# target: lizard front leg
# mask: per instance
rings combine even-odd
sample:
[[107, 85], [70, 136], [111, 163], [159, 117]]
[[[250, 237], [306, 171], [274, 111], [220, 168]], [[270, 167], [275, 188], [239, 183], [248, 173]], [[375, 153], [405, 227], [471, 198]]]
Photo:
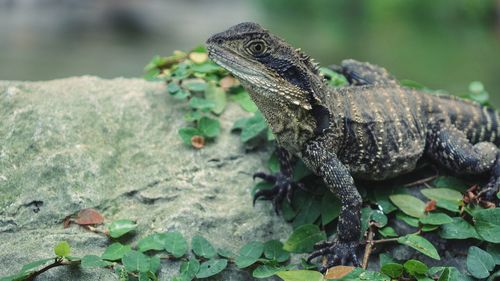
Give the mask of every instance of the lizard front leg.
[[496, 196], [500, 183], [500, 153], [495, 145], [489, 142], [482, 142], [472, 145], [468, 140], [463, 132], [456, 129], [453, 125], [447, 124], [442, 121], [431, 125], [427, 137], [426, 155], [440, 165], [448, 169], [457, 174], [476, 175], [484, 175], [489, 174], [490, 178], [484, 189], [483, 196], [487, 201], [497, 201]]
[[260, 178], [274, 185], [272, 189], [261, 189], [256, 192], [253, 199], [253, 203], [261, 197], [267, 200], [271, 200], [276, 213], [278, 213], [281, 207], [282, 201], [286, 198], [290, 203], [292, 198], [294, 188], [301, 186], [301, 183], [294, 182], [292, 178], [293, 171], [294, 157], [288, 151], [283, 148], [279, 147], [276, 152], [280, 165], [280, 171], [273, 175], [260, 172], [254, 174], [252, 178]]
[[316, 140], [310, 142], [303, 153], [302, 158], [307, 166], [323, 179], [328, 188], [340, 199], [342, 206], [337, 228], [337, 236], [333, 241], [317, 245], [316, 250], [308, 257], [308, 262], [319, 256], [327, 256], [327, 263], [325, 267], [321, 268], [322, 271], [337, 264], [346, 264], [350, 262], [356, 266], [360, 265], [358, 257], [356, 253], [359, 243], [360, 235], [360, 214], [362, 199], [346, 166], [342, 164], [335, 154], [331, 152], [326, 148], [322, 146], [321, 142]]

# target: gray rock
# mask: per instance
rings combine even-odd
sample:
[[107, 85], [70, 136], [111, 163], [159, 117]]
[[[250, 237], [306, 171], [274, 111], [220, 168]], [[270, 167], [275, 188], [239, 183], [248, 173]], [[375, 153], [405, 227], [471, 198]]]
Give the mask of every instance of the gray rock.
[[[189, 239], [196, 234], [201, 234], [218, 247], [226, 248], [234, 252], [247, 242], [254, 240], [286, 239], [291, 232], [291, 226], [274, 214], [269, 203], [258, 203], [252, 208], [250, 190], [253, 184], [250, 174], [262, 168], [268, 155], [266, 151], [246, 153], [238, 136], [229, 132], [234, 121], [245, 114], [237, 105], [230, 105], [221, 116], [222, 133], [215, 143], [210, 143], [200, 151], [183, 145], [176, 131], [185, 124], [182, 118], [184, 103], [168, 97], [162, 83], [146, 82], [140, 79], [121, 79], [105, 80], [94, 77], [77, 77], [45, 82], [0, 82], [0, 276], [16, 273], [25, 264], [31, 261], [52, 256], [53, 246], [63, 239], [71, 243], [73, 255], [100, 254], [110, 242], [107, 238], [74, 225], [66, 229], [62, 228], [64, 218], [84, 208], [95, 208], [103, 213], [107, 222], [123, 218], [137, 220], [139, 226], [135, 240], [152, 232], [178, 230]], [[84, 270], [77, 267], [59, 267], [42, 274], [37, 280], [118, 280], [111, 270]], [[248, 272], [231, 269], [218, 276], [216, 280], [253, 280]], [[167, 280], [178, 271], [179, 264], [163, 261], [160, 280]]]

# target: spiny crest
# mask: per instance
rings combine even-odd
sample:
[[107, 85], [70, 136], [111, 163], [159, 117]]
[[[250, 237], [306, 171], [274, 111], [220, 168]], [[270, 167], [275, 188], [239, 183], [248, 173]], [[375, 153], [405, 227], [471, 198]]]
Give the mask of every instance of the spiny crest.
[[299, 56], [301, 61], [314, 73], [319, 75], [319, 64], [314, 61], [310, 56], [306, 54], [299, 48], [298, 47], [295, 51], [297, 52]]

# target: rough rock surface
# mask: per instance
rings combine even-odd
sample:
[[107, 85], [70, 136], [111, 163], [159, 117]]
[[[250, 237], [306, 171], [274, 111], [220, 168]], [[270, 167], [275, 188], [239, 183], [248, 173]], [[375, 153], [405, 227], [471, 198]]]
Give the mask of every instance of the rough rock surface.
[[[217, 246], [235, 251], [249, 240], [285, 239], [291, 232], [291, 226], [273, 213], [270, 204], [258, 204], [253, 208], [249, 191], [253, 185], [250, 173], [263, 167], [267, 152], [245, 153], [238, 136], [229, 132], [234, 120], [245, 114], [236, 106], [230, 106], [221, 117], [222, 133], [215, 143], [209, 144], [202, 150], [194, 150], [182, 144], [176, 130], [182, 126], [183, 104], [168, 97], [162, 83], [146, 82], [140, 79], [121, 79], [105, 80], [94, 77], [77, 77], [45, 82], [0, 82], [0, 276], [16, 273], [27, 262], [52, 256], [52, 247], [59, 241], [65, 240], [72, 244], [72, 255], [101, 254], [110, 241], [104, 237], [75, 226], [63, 229], [63, 218], [85, 208], [95, 208], [103, 213], [107, 221], [123, 218], [138, 220], [138, 238], [153, 232], [177, 229], [189, 239], [196, 234], [201, 234]], [[77, 267], [59, 267], [46, 272], [35, 280], [118, 280], [110, 270], [84, 270]], [[247, 271], [227, 270], [217, 280], [253, 280]], [[163, 262], [160, 280], [167, 280], [178, 271], [179, 263]]]

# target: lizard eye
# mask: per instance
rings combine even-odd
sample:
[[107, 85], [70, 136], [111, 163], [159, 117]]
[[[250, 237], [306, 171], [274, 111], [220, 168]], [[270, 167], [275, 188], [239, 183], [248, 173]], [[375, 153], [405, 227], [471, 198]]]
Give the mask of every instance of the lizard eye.
[[266, 50], [266, 46], [265, 46], [264, 42], [260, 41], [253, 41], [255, 42], [251, 42], [248, 46], [248, 49], [252, 55], [259, 55], [263, 54]]

